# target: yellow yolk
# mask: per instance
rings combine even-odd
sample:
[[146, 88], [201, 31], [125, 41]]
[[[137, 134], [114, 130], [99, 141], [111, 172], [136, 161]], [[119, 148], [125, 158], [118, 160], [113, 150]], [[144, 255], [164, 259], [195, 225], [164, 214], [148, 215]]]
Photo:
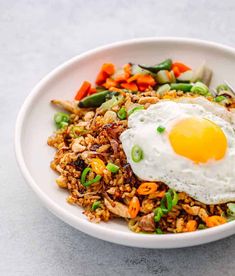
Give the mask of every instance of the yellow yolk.
[[225, 135], [221, 128], [217, 125], [209, 120], [201, 118], [194, 117], [190, 117], [179, 121], [173, 126], [169, 134], [169, 139], [172, 147], [176, 153], [187, 158], [188, 158], [197, 163], [205, 163], [210, 160], [219, 160], [223, 158], [226, 152], [227, 146], [227, 140]]

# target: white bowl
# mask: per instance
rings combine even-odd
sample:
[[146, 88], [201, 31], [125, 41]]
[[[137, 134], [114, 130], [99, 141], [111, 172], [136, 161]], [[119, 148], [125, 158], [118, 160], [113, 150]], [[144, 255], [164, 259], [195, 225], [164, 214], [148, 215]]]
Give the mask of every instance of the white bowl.
[[114, 220], [107, 223], [94, 224], [88, 221], [81, 208], [66, 203], [67, 192], [57, 187], [55, 183], [56, 174], [50, 168], [50, 162], [53, 158], [54, 150], [47, 145], [47, 138], [54, 132], [53, 115], [56, 110], [50, 104], [50, 99], [73, 99], [75, 93], [83, 80], [93, 81], [102, 63], [110, 61], [119, 66], [129, 62], [152, 64], [168, 57], [185, 62], [194, 68], [205, 61], [213, 71], [212, 86], [220, 83], [225, 79], [235, 86], [234, 72], [235, 66], [235, 50], [229, 47], [209, 42], [182, 38], [146, 38], [120, 42], [93, 50], [72, 59], [57, 68], [38, 83], [24, 103], [18, 116], [15, 135], [15, 147], [18, 163], [25, 178], [34, 191], [50, 211], [67, 223], [88, 234], [101, 239], [112, 242], [130, 246], [150, 248], [171, 248], [191, 246], [209, 242], [220, 239], [235, 233], [235, 221], [220, 226], [205, 230], [188, 233], [160, 235], [138, 234], [131, 232], [128, 228], [126, 222], [119, 220]]

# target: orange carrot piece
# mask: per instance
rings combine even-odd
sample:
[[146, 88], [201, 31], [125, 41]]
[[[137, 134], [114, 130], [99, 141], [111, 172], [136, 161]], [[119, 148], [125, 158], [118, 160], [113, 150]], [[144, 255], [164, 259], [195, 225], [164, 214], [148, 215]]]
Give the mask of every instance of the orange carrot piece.
[[133, 83], [129, 83], [126, 82], [122, 83], [121, 82], [121, 87], [123, 87], [125, 89], [133, 91], [138, 91], [138, 88], [136, 84], [132, 82]]
[[135, 218], [137, 216], [140, 209], [140, 203], [138, 197], [134, 196], [131, 200], [129, 206], [128, 211], [131, 217], [131, 218]]
[[206, 222], [207, 227], [212, 227], [217, 226], [223, 224], [227, 222], [226, 218], [219, 216], [214, 215], [216, 216], [211, 216], [207, 217], [205, 222]]
[[143, 92], [147, 90], [148, 86], [149, 85], [140, 84], [142, 85], [138, 85], [138, 87], [139, 91]]
[[116, 81], [112, 80], [114, 79], [108, 78], [107, 78], [105, 83], [102, 85], [107, 89], [108, 89], [112, 87], [116, 87], [117, 84]]
[[110, 87], [109, 91], [114, 92], [118, 92], [122, 94], [126, 94], [122, 92], [124, 91], [123, 90], [119, 88], [115, 87]]
[[197, 227], [197, 223], [196, 220], [189, 220], [186, 224], [185, 231], [188, 232], [196, 231]]
[[124, 72], [126, 76], [126, 78], [130, 77], [132, 73], [132, 67], [130, 63], [128, 63], [124, 65], [123, 68]]
[[156, 83], [155, 79], [150, 75], [146, 75], [140, 74], [138, 78], [137, 79], [137, 84], [139, 85], [154, 86]]
[[122, 74], [120, 75], [119, 75], [114, 79], [117, 83], [126, 82], [126, 78], [127, 79], [125, 75], [126, 74]]
[[97, 85], [103, 85], [103, 82], [104, 84], [106, 80], [109, 76], [107, 73], [101, 70], [98, 74], [95, 82]]
[[88, 81], [84, 81], [81, 86], [77, 92], [75, 96], [75, 100], [81, 101], [79, 100], [83, 99], [86, 95], [87, 96], [89, 90], [91, 86], [91, 85]]
[[104, 63], [101, 68], [101, 70], [105, 72], [109, 76], [113, 75], [115, 72], [115, 68], [114, 64], [110, 63]]
[[130, 83], [137, 80], [140, 76], [142, 74], [136, 74], [131, 77], [127, 79], [127, 82]]
[[181, 73], [178, 67], [179, 66], [173, 66], [172, 69], [176, 78], [180, 76]]
[[148, 195], [153, 193], [157, 191], [158, 185], [154, 182], [143, 182], [138, 188], [137, 190], [138, 194], [143, 195]]
[[172, 64], [172, 68], [176, 66], [177, 66], [179, 70], [181, 73], [185, 72], [189, 70], [191, 70], [191, 68], [184, 64], [179, 62], [176, 62]]
[[91, 95], [96, 93], [97, 92], [96, 88], [92, 87], [94, 88], [91, 87], [88, 92], [88, 95]]

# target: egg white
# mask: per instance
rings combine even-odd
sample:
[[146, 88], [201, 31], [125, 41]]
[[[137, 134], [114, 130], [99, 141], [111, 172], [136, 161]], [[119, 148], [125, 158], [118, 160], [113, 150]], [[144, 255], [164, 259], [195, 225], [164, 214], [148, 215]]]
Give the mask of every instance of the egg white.
[[[209, 101], [201, 97], [196, 98], [183, 98], [177, 101], [165, 100], [150, 106], [147, 110], [143, 110], [133, 113], [128, 120], [128, 129], [121, 134], [120, 138], [125, 153], [133, 171], [139, 178], [145, 181], [162, 181], [171, 188], [179, 192], [184, 192], [199, 201], [206, 204], [216, 204], [223, 203], [235, 200], [235, 130], [235, 115], [220, 105]], [[218, 161], [212, 160], [203, 164], [196, 164], [191, 160], [185, 157], [176, 154], [172, 148], [168, 138], [168, 134], [171, 128], [178, 120], [193, 116], [208, 119], [218, 125], [223, 131], [227, 139], [228, 145], [225, 157]], [[144, 155], [144, 159], [137, 163], [132, 161], [131, 154], [131, 150], [134, 145], [138, 145], [142, 148]], [[158, 126], [165, 126], [165, 132], [161, 134], [156, 131]]]

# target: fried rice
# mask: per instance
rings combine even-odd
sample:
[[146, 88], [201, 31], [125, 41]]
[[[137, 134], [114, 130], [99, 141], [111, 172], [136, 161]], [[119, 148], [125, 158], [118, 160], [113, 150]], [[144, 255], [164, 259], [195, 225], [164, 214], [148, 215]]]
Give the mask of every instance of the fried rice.
[[[178, 202], [168, 214], [163, 215], [160, 221], [156, 223], [154, 220], [154, 210], [160, 205], [165, 193], [169, 190], [168, 186], [161, 182], [157, 182], [158, 188], [154, 193], [147, 195], [138, 195], [137, 190], [142, 181], [136, 177], [127, 161], [126, 157], [119, 139], [120, 134], [127, 129], [127, 119], [122, 120], [117, 116], [117, 112], [124, 106], [127, 110], [136, 104], [144, 105], [145, 109], [163, 99], [175, 99], [183, 96], [190, 97], [195, 97], [195, 94], [178, 91], [169, 91], [162, 96], [158, 95], [152, 90], [141, 92], [130, 93], [123, 90], [121, 100], [107, 111], [100, 108], [79, 108], [76, 101], [72, 102], [56, 100], [52, 101], [52, 103], [66, 110], [70, 113], [68, 126], [58, 130], [48, 139], [48, 145], [55, 148], [56, 151], [50, 167], [59, 174], [56, 182], [59, 187], [67, 190], [69, 195], [66, 202], [82, 207], [85, 214], [91, 222], [109, 221], [118, 217], [124, 218], [127, 222], [130, 229], [135, 232], [147, 232], [154, 233], [158, 229], [157, 233], [177, 233], [193, 231], [208, 227], [207, 218], [211, 216], [223, 216], [226, 212], [227, 208], [227, 204], [210, 205], [206, 205], [195, 200], [183, 192], [178, 192]], [[119, 167], [118, 173], [113, 173], [105, 168], [101, 179], [86, 188], [81, 182], [81, 175], [85, 168], [90, 167], [93, 158], [98, 158], [102, 160], [104, 164], [111, 162]], [[140, 209], [136, 218], [130, 218], [128, 211], [128, 207], [130, 202], [134, 196], [138, 196], [140, 204]], [[88, 181], [94, 179], [95, 174], [91, 169], [86, 176]], [[79, 127], [79, 136], [74, 131], [74, 127]]]

